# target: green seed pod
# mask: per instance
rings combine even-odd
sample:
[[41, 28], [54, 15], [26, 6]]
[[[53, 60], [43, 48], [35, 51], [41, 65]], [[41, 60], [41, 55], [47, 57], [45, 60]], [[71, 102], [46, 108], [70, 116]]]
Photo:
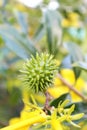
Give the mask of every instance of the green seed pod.
[[57, 73], [57, 66], [55, 60], [54, 60], [52, 55], [47, 54], [43, 54], [43, 52], [40, 56], [37, 52], [36, 57], [33, 57], [33, 55], [29, 61], [28, 59], [24, 65], [23, 64], [23, 69], [19, 71], [22, 73], [21, 77], [23, 82], [25, 86], [26, 87], [30, 89], [28, 90], [32, 90], [34, 92], [45, 92], [49, 86], [51, 86], [53, 82], [54, 74], [56, 71]]

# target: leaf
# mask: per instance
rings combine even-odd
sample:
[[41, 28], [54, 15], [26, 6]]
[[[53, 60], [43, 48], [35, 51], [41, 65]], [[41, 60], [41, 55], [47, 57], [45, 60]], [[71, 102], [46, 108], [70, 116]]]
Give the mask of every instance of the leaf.
[[66, 43], [65, 42], [64, 46], [68, 51], [72, 59], [72, 62], [80, 61], [84, 61], [84, 57], [81, 51], [81, 50], [77, 44], [70, 42]]
[[71, 69], [73, 67], [74, 69], [75, 67], [77, 71], [77, 69], [87, 71], [87, 62], [81, 62], [83, 61], [76, 62], [72, 64], [71, 61], [70, 56], [69, 55], [65, 57], [62, 62], [60, 66], [60, 68], [67, 68]]
[[45, 29], [44, 24], [40, 24], [40, 25], [34, 35], [33, 38], [36, 42], [40, 40], [44, 35], [45, 33]]
[[[20, 46], [19, 46], [15, 40], [15, 39], [10, 38], [3, 34], [2, 33], [3, 40], [4, 38], [5, 43], [9, 49], [11, 49], [14, 53], [15, 51], [15, 55], [16, 54], [20, 57], [24, 59], [27, 59], [29, 57], [25, 50]], [[1, 33], [0, 32], [0, 34], [1, 34]]]
[[78, 4], [80, 6], [82, 2], [81, 0], [76, 0], [78, 1], [74, 0], [69, 0], [71, 1], [67, 0], [66, 1], [64, 0], [56, 0], [60, 3], [61, 7], [66, 7], [70, 6], [74, 8], [78, 7]]
[[67, 68], [71, 69], [72, 67], [71, 59], [70, 55], [67, 55], [63, 60], [60, 66], [62, 68]]
[[3, 60], [4, 60], [5, 56], [7, 56], [9, 53], [9, 49], [5, 47], [1, 47], [3, 48], [0, 48], [0, 61]]
[[6, 61], [9, 66], [15, 63], [20, 60], [20, 58], [16, 56], [9, 59], [8, 57], [6, 60]]
[[69, 108], [74, 104], [75, 104], [75, 108], [73, 112], [73, 114], [84, 113], [85, 114], [83, 118], [86, 119], [87, 119], [87, 102], [75, 102], [77, 103], [72, 103], [66, 106], [65, 108]]
[[14, 10], [16, 11], [14, 12], [19, 23], [21, 27], [24, 34], [27, 34], [28, 32], [28, 27], [27, 18], [27, 14], [22, 12], [17, 11], [19, 10]]
[[18, 104], [22, 96], [21, 93], [20, 89], [16, 88], [18, 87], [13, 87], [10, 94], [10, 100], [9, 98], [10, 104], [14, 105], [14, 106]]
[[[68, 43], [65, 43], [64, 45], [67, 50], [68, 50], [71, 60], [71, 62], [72, 64], [79, 61], [84, 61], [84, 57], [82, 53], [80, 48], [79, 47], [79, 46], [74, 43], [70, 43], [72, 42]], [[76, 78], [78, 78], [81, 72], [81, 69], [74, 67], [73, 68]]]
[[51, 19], [51, 15], [50, 11], [47, 11], [44, 13], [45, 17], [45, 21], [46, 31], [47, 35], [45, 36], [47, 36], [47, 40], [49, 53], [52, 53], [52, 45], [53, 41], [52, 34], [52, 28]]
[[73, 64], [73, 66], [81, 69], [87, 71], [87, 62], [83, 62], [79, 61], [81, 62], [77, 62]]
[[36, 49], [33, 45], [33, 43], [27, 38], [29, 37], [22, 36], [22, 34], [17, 30], [13, 27], [9, 25], [2, 25], [4, 26], [0, 26], [0, 34], [5, 42], [5, 43], [8, 47], [9, 48], [19, 56], [24, 59], [29, 58], [31, 54], [34, 55], [36, 54]]
[[66, 99], [70, 99], [70, 97], [69, 93], [65, 93], [67, 94], [64, 94], [59, 97], [55, 99], [51, 102], [50, 101], [50, 106], [53, 106], [57, 108], [60, 101], [62, 101], [62, 102], [66, 100]]
[[23, 36], [18, 30], [13, 27], [9, 25], [7, 26], [5, 25], [0, 27], [1, 31], [8, 32], [8, 36], [9, 35], [13, 37], [17, 39], [15, 40], [18, 40], [20, 45], [22, 44], [22, 46], [27, 47], [25, 48], [31, 51], [35, 52], [36, 49], [34, 48], [33, 44], [30, 39], [26, 36]]

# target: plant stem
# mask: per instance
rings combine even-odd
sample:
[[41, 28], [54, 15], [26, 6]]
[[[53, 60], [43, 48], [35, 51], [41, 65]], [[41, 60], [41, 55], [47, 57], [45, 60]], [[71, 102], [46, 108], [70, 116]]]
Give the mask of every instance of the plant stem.
[[44, 110], [47, 115], [48, 111], [49, 110], [52, 108], [49, 106], [49, 102], [52, 98], [48, 92], [46, 91], [45, 93], [46, 99], [44, 107]]
[[75, 93], [85, 101], [87, 102], [87, 98], [85, 97], [83, 97], [85, 96], [81, 94], [83, 93], [81, 93], [72, 85], [67, 82], [61, 75], [61, 74], [58, 73], [57, 77], [58, 75], [58, 77], [63, 83], [64, 84], [71, 90]]

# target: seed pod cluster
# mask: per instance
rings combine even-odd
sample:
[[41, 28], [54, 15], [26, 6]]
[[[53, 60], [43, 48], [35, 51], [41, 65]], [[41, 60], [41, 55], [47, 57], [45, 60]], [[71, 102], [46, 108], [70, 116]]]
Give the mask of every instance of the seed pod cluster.
[[48, 87], [52, 85], [55, 72], [57, 72], [57, 68], [55, 60], [54, 60], [52, 55], [46, 54], [43, 53], [39, 55], [37, 52], [36, 57], [32, 56], [31, 55], [31, 59], [27, 60], [24, 64], [22, 70], [20, 70], [21, 74], [21, 78], [25, 86], [26, 87], [30, 90], [32, 90], [32, 91], [37, 93], [38, 92], [44, 92], [46, 91]]

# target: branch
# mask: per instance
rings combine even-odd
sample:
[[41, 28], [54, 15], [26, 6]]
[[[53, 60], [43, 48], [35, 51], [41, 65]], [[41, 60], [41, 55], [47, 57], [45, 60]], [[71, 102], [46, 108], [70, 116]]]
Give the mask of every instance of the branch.
[[87, 102], [87, 98], [85, 97], [83, 97], [85, 96], [81, 94], [83, 93], [80, 93], [77, 89], [76, 90], [74, 86], [70, 84], [58, 73], [57, 77], [58, 75], [58, 77], [63, 83], [64, 84], [71, 90], [75, 93], [85, 101]]
[[48, 92], [46, 91], [45, 93], [46, 99], [44, 107], [43, 111], [44, 110], [47, 115], [49, 109], [50, 111], [51, 109], [50, 105], [49, 107], [49, 102], [52, 98]]

